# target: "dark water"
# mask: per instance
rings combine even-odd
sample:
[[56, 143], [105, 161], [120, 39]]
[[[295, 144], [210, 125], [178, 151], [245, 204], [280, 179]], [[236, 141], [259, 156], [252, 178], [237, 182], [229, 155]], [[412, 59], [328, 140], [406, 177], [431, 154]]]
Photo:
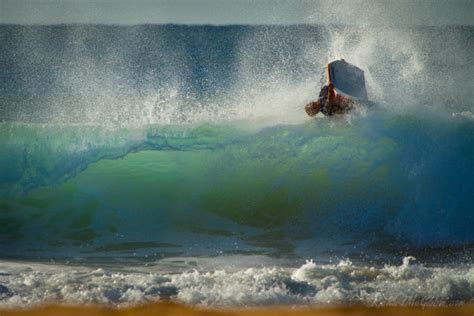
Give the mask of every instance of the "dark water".
[[[101, 26], [93, 25], [23, 26], [4, 25], [0, 29], [0, 258], [0, 303], [9, 306], [40, 303], [49, 300], [128, 304], [167, 296], [192, 304], [220, 305], [317, 304], [439, 304], [473, 302], [474, 274], [471, 262], [474, 237], [474, 146], [473, 57], [474, 31], [473, 27], [382, 29], [355, 27], [285, 26]], [[318, 94], [325, 62], [342, 57], [364, 69], [370, 98], [378, 105], [372, 110], [361, 109], [345, 117], [308, 119], [301, 108]]]

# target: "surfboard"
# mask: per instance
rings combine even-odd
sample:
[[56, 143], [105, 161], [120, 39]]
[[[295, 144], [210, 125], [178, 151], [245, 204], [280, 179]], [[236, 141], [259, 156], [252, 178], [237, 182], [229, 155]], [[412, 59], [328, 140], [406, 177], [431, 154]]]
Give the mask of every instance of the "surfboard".
[[358, 100], [368, 100], [366, 87], [365, 82], [365, 78], [363, 70], [341, 59], [332, 62], [327, 65], [327, 68], [329, 81], [333, 83], [336, 90], [339, 93]]

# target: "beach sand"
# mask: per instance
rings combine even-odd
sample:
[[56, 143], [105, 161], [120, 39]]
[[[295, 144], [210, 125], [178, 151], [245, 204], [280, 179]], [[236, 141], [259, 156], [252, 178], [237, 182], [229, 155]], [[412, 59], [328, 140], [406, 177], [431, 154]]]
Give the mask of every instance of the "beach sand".
[[297, 308], [285, 307], [242, 309], [208, 309], [196, 308], [170, 303], [157, 303], [136, 307], [117, 309], [101, 307], [57, 306], [52, 305], [40, 307], [34, 309], [16, 310], [4, 310], [0, 311], [0, 316], [57, 316], [61, 315], [76, 316], [102, 316], [106, 315], [123, 316], [147, 316], [151, 315], [190, 316], [200, 315], [203, 316], [239, 315], [244, 316], [279, 316], [283, 315], [302, 316], [306, 316], [313, 315], [317, 316], [360, 315], [386, 315], [384, 316], [405, 315], [447, 316], [462, 315], [470, 316], [474, 315], [474, 305], [431, 307], [421, 306], [411, 307], [340, 307], [311, 309], [309, 308]]

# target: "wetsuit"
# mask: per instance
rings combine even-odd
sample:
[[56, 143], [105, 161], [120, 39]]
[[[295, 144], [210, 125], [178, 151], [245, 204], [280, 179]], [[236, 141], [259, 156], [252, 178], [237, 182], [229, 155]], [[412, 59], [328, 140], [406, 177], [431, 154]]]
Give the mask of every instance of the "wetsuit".
[[331, 116], [335, 114], [342, 114], [352, 109], [352, 105], [350, 100], [340, 95], [336, 95], [334, 88], [331, 83], [330, 85], [325, 85], [321, 90], [318, 99], [321, 105], [321, 110], [320, 110], [323, 114], [327, 116]]

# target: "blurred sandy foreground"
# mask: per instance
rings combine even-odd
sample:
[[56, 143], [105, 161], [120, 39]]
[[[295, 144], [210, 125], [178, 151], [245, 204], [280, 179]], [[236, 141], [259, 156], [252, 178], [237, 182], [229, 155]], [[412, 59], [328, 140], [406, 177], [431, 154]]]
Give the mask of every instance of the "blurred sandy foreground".
[[130, 316], [167, 315], [176, 316], [180, 315], [187, 316], [193, 316], [197, 315], [206, 316], [242, 315], [243, 316], [280, 316], [284, 315], [305, 316], [313, 315], [317, 316], [358, 315], [423, 315], [437, 316], [442, 315], [450, 316], [455, 315], [465, 315], [474, 316], [474, 305], [430, 307], [342, 307], [310, 309], [306, 308], [277, 307], [273, 308], [235, 309], [209, 309], [195, 308], [179, 305], [172, 303], [158, 303], [148, 305], [123, 309], [117, 309], [100, 307], [46, 306], [34, 309], [8, 310], [0, 310], [0, 316], [28, 316], [32, 315], [39, 316], [58, 316], [62, 315], [73, 316]]

